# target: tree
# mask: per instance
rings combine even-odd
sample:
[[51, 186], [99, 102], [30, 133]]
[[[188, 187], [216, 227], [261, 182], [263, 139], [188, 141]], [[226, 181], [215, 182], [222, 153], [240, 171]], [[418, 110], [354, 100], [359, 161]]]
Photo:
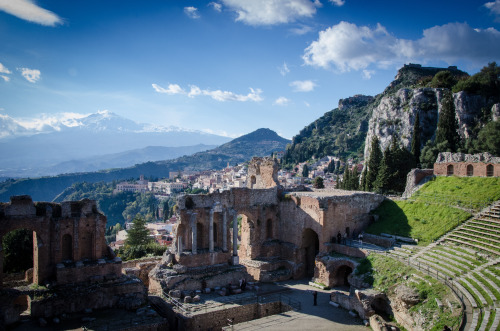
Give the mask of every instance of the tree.
[[371, 141], [370, 156], [368, 163], [368, 170], [366, 182], [366, 191], [372, 191], [374, 183], [377, 177], [383, 156], [382, 152], [380, 148], [379, 138], [375, 135], [374, 135]]
[[313, 187], [319, 189], [321, 189], [325, 187], [324, 185], [324, 181], [323, 178], [318, 176], [314, 180]]
[[380, 167], [376, 179], [373, 184], [373, 191], [384, 193], [388, 191], [392, 174], [392, 158], [391, 151], [388, 146], [384, 152], [384, 153]]
[[478, 135], [477, 144], [477, 150], [481, 152], [488, 152], [496, 156], [500, 156], [500, 121], [496, 121], [494, 122], [490, 122], [484, 126], [481, 130]]
[[367, 168], [366, 165], [362, 173], [360, 187], [359, 189], [361, 190], [365, 190], [365, 191], [367, 190], [366, 187]]
[[25, 229], [18, 229], [10, 232], [5, 235], [1, 243], [2, 245], [4, 258], [3, 263], [3, 272], [8, 273], [13, 273], [25, 271], [33, 266], [33, 231]]
[[358, 190], [359, 188], [359, 174], [357, 168], [356, 164], [349, 175], [349, 185], [348, 189], [351, 190]]
[[146, 226], [146, 222], [141, 216], [136, 216], [133, 221], [132, 228], [128, 231], [127, 236], [125, 243], [126, 246], [137, 246], [144, 245], [148, 244], [151, 240], [149, 237], [149, 231]]
[[436, 133], [436, 137], [435, 141], [437, 146], [441, 143], [446, 142], [450, 152], [456, 152], [459, 146], [460, 138], [458, 132], [458, 122], [456, 118], [456, 113], [451, 93], [447, 93], [444, 97], [442, 101], [442, 108], [439, 117]]
[[304, 164], [302, 172], [302, 177], [308, 177], [309, 173], [309, 170], [307, 164]]
[[330, 173], [334, 173], [335, 171], [335, 163], [337, 163], [333, 160], [331, 160], [327, 167], [327, 171], [326, 172]]
[[412, 140], [411, 145], [411, 154], [413, 155], [414, 165], [412, 166], [416, 167], [419, 162], [421, 153], [420, 147], [421, 149], [421, 130], [420, 125], [419, 112], [417, 111], [413, 128]]
[[430, 87], [437, 88], [447, 88], [449, 89], [453, 87], [457, 82], [456, 78], [454, 77], [450, 71], [440, 71], [433, 77], [430, 83]]

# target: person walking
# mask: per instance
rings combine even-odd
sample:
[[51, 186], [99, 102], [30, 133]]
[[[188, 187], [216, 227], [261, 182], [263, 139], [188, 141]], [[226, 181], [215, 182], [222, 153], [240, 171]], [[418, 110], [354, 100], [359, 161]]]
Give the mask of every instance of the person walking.
[[337, 243], [340, 244], [341, 244], [342, 236], [340, 231], [338, 231], [337, 238]]
[[317, 291], [313, 291], [312, 295], [313, 293], [314, 305], [315, 306], [317, 306], [317, 297], [318, 293]]

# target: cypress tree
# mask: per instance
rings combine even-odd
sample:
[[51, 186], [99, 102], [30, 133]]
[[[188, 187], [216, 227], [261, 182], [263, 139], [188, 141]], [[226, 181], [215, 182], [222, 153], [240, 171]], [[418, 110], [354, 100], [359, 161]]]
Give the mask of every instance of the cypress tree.
[[419, 112], [417, 111], [413, 128], [413, 131], [411, 147], [411, 153], [413, 156], [414, 162], [413, 167], [417, 167], [418, 162], [419, 163], [421, 152], [420, 148], [421, 146], [421, 132], [419, 116]]
[[380, 167], [383, 156], [382, 152], [380, 148], [379, 138], [375, 135], [374, 135], [371, 142], [370, 154], [370, 158], [368, 162], [368, 170], [366, 178], [366, 191], [372, 191], [374, 183], [377, 177]]
[[366, 185], [367, 169], [366, 165], [362, 173], [361, 178], [360, 188], [358, 189], [366, 191], [367, 190]]
[[442, 108], [439, 117], [436, 133], [436, 145], [441, 144], [439, 143], [447, 142], [447, 145], [451, 152], [456, 152], [459, 146], [460, 138], [458, 132], [458, 122], [456, 118], [456, 113], [451, 92], [445, 95], [442, 101]]
[[307, 164], [304, 164], [302, 173], [302, 177], [308, 177], [309, 174], [309, 170]]
[[384, 193], [388, 191], [390, 187], [391, 178], [393, 174], [391, 167], [391, 151], [389, 147], [387, 147], [384, 153], [379, 169], [376, 179], [373, 184], [373, 191]]
[[341, 187], [342, 189], [347, 190], [349, 189], [349, 179], [350, 171], [349, 171], [347, 163], [346, 162], [344, 174]]
[[136, 216], [133, 221], [132, 228], [128, 231], [126, 240], [124, 245], [131, 246], [135, 246], [144, 245], [150, 242], [149, 231], [146, 226], [146, 222], [141, 216]]
[[350, 190], [358, 190], [359, 186], [359, 174], [357, 168], [357, 166], [355, 166], [351, 173], [350, 178]]

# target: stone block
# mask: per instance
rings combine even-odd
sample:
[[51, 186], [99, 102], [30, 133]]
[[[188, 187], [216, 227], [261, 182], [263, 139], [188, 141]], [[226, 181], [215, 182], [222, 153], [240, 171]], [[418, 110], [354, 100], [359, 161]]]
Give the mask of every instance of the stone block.
[[201, 299], [200, 295], [197, 295], [193, 297], [193, 302], [200, 302], [201, 300]]
[[184, 299], [184, 303], [191, 303], [193, 302], [193, 298], [190, 296], [185, 296]]

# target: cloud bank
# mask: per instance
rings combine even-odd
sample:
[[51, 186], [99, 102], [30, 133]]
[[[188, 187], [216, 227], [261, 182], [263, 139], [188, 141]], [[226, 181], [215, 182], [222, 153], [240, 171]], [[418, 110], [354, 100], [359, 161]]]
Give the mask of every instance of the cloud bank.
[[310, 92], [314, 90], [314, 88], [316, 85], [313, 81], [309, 80], [304, 80], [306, 81], [294, 81], [289, 84], [292, 88], [293, 87], [295, 92]]
[[319, 0], [312, 1], [308, 0], [235, 0], [222, 0], [222, 3], [237, 14], [236, 21], [240, 21], [246, 24], [255, 26], [264, 25], [273, 25], [293, 22], [301, 18], [308, 18], [313, 16], [316, 12], [316, 8], [321, 6]]
[[156, 84], [152, 84], [153, 89], [157, 92], [172, 95], [180, 94], [181, 95], [186, 95], [191, 98], [198, 96], [208, 96], [217, 101], [237, 101], [241, 102], [252, 101], [258, 102], [263, 100], [261, 96], [262, 90], [250, 88], [250, 92], [246, 95], [238, 94], [228, 91], [217, 90], [201, 89], [195, 85], [191, 85], [189, 92], [179, 86], [178, 84], [169, 84], [167, 88], [164, 88]]
[[35, 23], [47, 26], [55, 26], [63, 23], [62, 19], [52, 12], [48, 10], [42, 8], [38, 6], [31, 0], [0, 0], [0, 10], [24, 20]]
[[416, 40], [398, 39], [379, 24], [374, 28], [354, 24], [347, 22], [341, 22], [320, 32], [317, 40], [312, 42], [304, 51], [303, 59], [305, 64], [329, 69], [333, 67], [340, 72], [365, 69], [371, 65], [383, 67], [408, 61], [424, 62], [435, 60], [443, 60], [449, 63], [463, 59], [479, 64], [500, 58], [500, 32], [494, 28], [482, 29], [473, 29], [466, 23], [451, 23], [440, 26], [435, 26], [423, 31], [423, 37]]

